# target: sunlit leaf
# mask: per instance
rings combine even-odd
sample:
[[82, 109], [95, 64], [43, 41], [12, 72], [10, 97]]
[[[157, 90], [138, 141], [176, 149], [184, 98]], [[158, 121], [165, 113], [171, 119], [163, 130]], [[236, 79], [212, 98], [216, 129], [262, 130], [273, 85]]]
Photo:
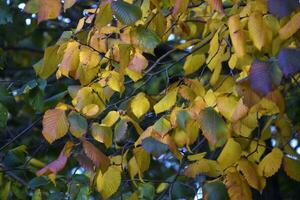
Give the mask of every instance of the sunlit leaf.
[[293, 16], [288, 23], [279, 30], [279, 35], [282, 40], [288, 39], [290, 37], [300, 28], [300, 12], [299, 12]]
[[47, 111], [46, 111], [43, 118], [43, 130], [42, 132], [46, 140], [50, 143], [51, 143], [60, 138], [66, 135], [67, 132], [69, 128], [69, 123], [64, 110], [58, 109], [52, 109]]
[[157, 121], [155, 123], [153, 127], [153, 131], [154, 130], [163, 136], [168, 133], [171, 128], [171, 125], [169, 121], [163, 117], [161, 118]]
[[169, 109], [176, 103], [177, 91], [178, 90], [173, 90], [169, 92], [168, 91], [167, 95], [162, 98], [159, 102], [155, 104], [153, 108], [156, 114], [163, 112]]
[[283, 156], [283, 154], [281, 150], [277, 148], [274, 148], [270, 153], [265, 156], [259, 164], [258, 167], [258, 171], [261, 176], [269, 177], [275, 174], [279, 169], [280, 168]]
[[139, 118], [145, 114], [150, 108], [150, 103], [148, 99], [147, 98], [144, 93], [139, 93], [139, 94], [135, 96], [131, 102], [131, 107], [132, 111], [137, 118]]
[[107, 199], [115, 193], [118, 189], [121, 183], [121, 172], [118, 168], [117, 166], [110, 166], [106, 172], [102, 174], [101, 172], [98, 174], [96, 182], [97, 184], [97, 188], [103, 198], [103, 199]]
[[217, 160], [223, 170], [231, 166], [237, 161], [240, 159], [242, 151], [240, 144], [233, 139], [231, 138], [229, 138]]

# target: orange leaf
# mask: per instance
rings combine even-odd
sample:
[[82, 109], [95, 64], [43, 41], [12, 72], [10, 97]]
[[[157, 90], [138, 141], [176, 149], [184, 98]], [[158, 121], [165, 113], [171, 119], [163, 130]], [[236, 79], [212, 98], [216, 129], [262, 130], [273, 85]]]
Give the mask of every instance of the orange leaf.
[[67, 132], [69, 127], [69, 123], [65, 114], [65, 111], [60, 109], [53, 109], [45, 112], [43, 119], [43, 129], [42, 131], [43, 135], [48, 142], [51, 143], [56, 140], [64, 136]]

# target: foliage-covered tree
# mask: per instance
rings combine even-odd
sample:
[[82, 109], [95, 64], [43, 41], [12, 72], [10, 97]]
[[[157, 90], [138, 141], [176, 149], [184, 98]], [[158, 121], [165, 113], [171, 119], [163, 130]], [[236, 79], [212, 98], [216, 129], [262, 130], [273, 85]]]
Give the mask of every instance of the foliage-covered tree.
[[297, 199], [300, 177], [300, 158], [291, 142], [299, 140], [300, 122], [299, 72], [300, 68], [300, 4], [298, 0], [130, 0], [99, 0], [95, 1], [57, 0], [28, 0], [23, 10], [22, 1], [8, 1], [0, 3], [0, 60], [2, 70], [0, 78], [0, 125], [1, 129], [0, 142], [0, 199], [180, 199], [246, 200], [255, 199]]

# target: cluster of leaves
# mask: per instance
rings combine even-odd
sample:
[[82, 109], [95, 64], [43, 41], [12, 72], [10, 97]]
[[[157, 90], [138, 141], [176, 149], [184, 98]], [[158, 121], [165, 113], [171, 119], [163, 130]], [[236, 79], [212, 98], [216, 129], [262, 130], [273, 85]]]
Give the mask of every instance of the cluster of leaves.
[[[104, 199], [122, 197], [129, 199], [177, 198], [176, 189], [189, 184], [195, 190], [191, 196], [196, 195], [198, 187], [194, 186], [195, 182], [202, 187], [205, 199], [252, 199], [255, 192], [262, 193], [267, 186], [267, 178], [272, 177], [281, 167], [290, 178], [300, 182], [300, 156], [289, 146], [289, 142], [299, 130], [297, 122], [292, 123], [286, 112], [284, 93], [293, 78], [297, 82], [297, 74], [300, 70], [300, 50], [296, 47], [299, 43], [300, 14], [298, 1], [289, 0], [284, 3], [278, 0], [241, 1], [237, 0], [165, 0], [161, 1], [155, 0], [134, 1], [126, 0], [104, 0], [98, 2], [95, 7], [85, 10], [86, 15], [79, 20], [76, 29], [64, 32], [58, 41], [45, 49], [44, 58], [34, 65], [35, 72], [41, 78], [30, 82], [16, 92], [22, 93], [35, 92], [35, 98], [28, 102], [38, 112], [44, 112], [42, 123], [42, 135], [49, 144], [60, 142], [63, 146], [58, 157], [47, 164], [36, 159], [30, 160], [37, 169], [35, 181], [58, 183], [60, 172], [71, 166], [81, 166], [90, 180], [72, 180], [68, 189], [70, 198], [87, 198], [90, 194]], [[62, 7], [65, 11], [75, 4], [76, 0], [65, 0], [63, 6], [60, 0], [31, 0], [27, 3], [25, 11], [38, 14], [38, 23], [59, 17]], [[59, 95], [60, 102], [49, 109], [43, 105], [45, 82], [54, 75], [58, 81], [70, 81], [67, 90]], [[172, 176], [161, 179], [163, 170], [151, 171], [157, 164], [166, 165], [168, 158], [179, 167]], [[49, 194], [39, 184], [34, 184], [34, 198], [38, 199]], [[0, 104], [0, 126], [5, 126], [8, 116], [8, 109]], [[22, 153], [27, 150], [18, 148], [10, 151]], [[168, 51], [159, 52], [160, 46], [167, 46]], [[176, 38], [172, 42], [168, 41], [169, 36]], [[270, 146], [270, 139], [277, 142]]]

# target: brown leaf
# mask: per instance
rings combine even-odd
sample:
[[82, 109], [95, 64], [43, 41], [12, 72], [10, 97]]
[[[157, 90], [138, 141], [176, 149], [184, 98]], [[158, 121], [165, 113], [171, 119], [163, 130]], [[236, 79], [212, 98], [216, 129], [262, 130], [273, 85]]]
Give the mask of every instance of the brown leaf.
[[54, 19], [59, 16], [61, 9], [61, 4], [60, 0], [40, 0], [39, 4], [38, 15], [38, 23], [40, 23], [42, 21], [50, 19]]
[[104, 172], [106, 171], [110, 164], [110, 159], [91, 143], [83, 139], [81, 140], [82, 142], [84, 151], [88, 158], [92, 160], [96, 167], [100, 167], [101, 171]]
[[75, 156], [75, 157], [78, 162], [80, 165], [81, 166], [87, 170], [90, 171], [94, 171], [94, 165], [92, 161], [93, 160], [91, 160], [85, 155], [86, 154], [80, 153]]
[[53, 109], [46, 111], [43, 118], [43, 129], [42, 131], [43, 135], [48, 142], [51, 143], [56, 140], [64, 136], [67, 132], [69, 127], [69, 123], [65, 114], [65, 111], [60, 109]]

